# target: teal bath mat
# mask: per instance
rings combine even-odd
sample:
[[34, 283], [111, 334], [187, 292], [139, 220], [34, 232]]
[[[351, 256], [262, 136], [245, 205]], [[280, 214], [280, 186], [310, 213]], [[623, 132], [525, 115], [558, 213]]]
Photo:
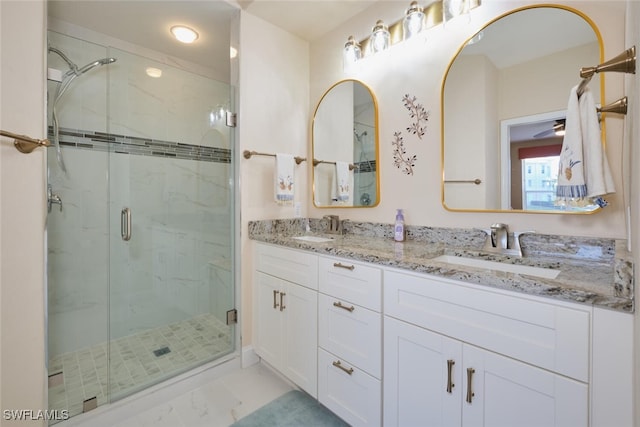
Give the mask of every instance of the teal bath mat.
[[303, 392], [296, 390], [292, 390], [268, 404], [241, 419], [232, 425], [232, 427], [270, 427], [274, 426], [281, 427], [344, 427], [349, 425], [319, 403], [319, 402]]

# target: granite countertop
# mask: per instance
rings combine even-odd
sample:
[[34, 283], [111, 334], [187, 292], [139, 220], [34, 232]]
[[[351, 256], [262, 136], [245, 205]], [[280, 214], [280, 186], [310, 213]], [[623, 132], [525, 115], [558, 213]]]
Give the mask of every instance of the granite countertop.
[[[534, 234], [520, 237], [524, 254], [522, 258], [481, 251], [485, 237], [483, 230], [419, 227], [407, 227], [407, 241], [399, 243], [392, 239], [392, 225], [388, 224], [344, 222], [343, 234], [326, 234], [327, 221], [316, 219], [293, 219], [256, 221], [249, 222], [249, 238], [253, 240], [333, 256], [376, 264], [521, 293], [592, 305], [627, 312], [634, 312], [633, 289], [633, 265], [624, 240], [568, 237]], [[450, 255], [560, 270], [558, 276], [553, 279], [434, 261], [439, 255]], [[302, 235], [309, 235], [332, 238], [329, 242], [309, 242], [293, 238]]]

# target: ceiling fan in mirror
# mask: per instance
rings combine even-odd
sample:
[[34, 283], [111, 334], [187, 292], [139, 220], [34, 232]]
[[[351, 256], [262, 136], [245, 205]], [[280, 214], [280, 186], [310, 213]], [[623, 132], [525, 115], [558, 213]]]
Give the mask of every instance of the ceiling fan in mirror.
[[541, 138], [551, 136], [553, 135], [558, 136], [563, 136], [565, 132], [565, 125], [566, 119], [557, 119], [551, 128], [544, 131], [538, 133], [534, 135], [534, 138]]

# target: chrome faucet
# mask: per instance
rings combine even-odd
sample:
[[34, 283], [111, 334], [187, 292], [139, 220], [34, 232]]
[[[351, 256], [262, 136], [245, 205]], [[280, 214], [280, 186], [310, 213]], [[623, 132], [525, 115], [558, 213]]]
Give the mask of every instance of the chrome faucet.
[[509, 238], [508, 225], [501, 223], [493, 223], [490, 229], [483, 230], [487, 235], [483, 251], [515, 256], [519, 257], [523, 257], [522, 249], [520, 243], [520, 237], [522, 234], [533, 233], [535, 232], [533, 231], [513, 232], [513, 241], [511, 245], [509, 243]]
[[508, 225], [501, 223], [496, 223], [491, 226], [491, 231], [490, 235], [491, 239], [491, 247], [499, 249], [508, 249]]
[[340, 220], [338, 215], [326, 215], [322, 218], [328, 220], [329, 220], [328, 228], [327, 228], [326, 232], [332, 234], [341, 234], [342, 232], [342, 224]]

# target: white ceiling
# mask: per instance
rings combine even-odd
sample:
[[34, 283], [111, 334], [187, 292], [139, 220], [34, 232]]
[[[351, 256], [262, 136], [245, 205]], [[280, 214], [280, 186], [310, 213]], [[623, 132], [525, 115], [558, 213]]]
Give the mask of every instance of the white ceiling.
[[[51, 17], [178, 58], [215, 70], [218, 75], [228, 73], [228, 61], [230, 38], [230, 22], [241, 8], [308, 41], [313, 41], [376, 2], [378, 0], [314, 0], [310, 1], [294, 0], [184, 0], [84, 0], [80, 1], [66, 0], [49, 0], [48, 11]], [[198, 30], [200, 37], [195, 44], [185, 45], [173, 39], [168, 29], [175, 24], [183, 24]]]

